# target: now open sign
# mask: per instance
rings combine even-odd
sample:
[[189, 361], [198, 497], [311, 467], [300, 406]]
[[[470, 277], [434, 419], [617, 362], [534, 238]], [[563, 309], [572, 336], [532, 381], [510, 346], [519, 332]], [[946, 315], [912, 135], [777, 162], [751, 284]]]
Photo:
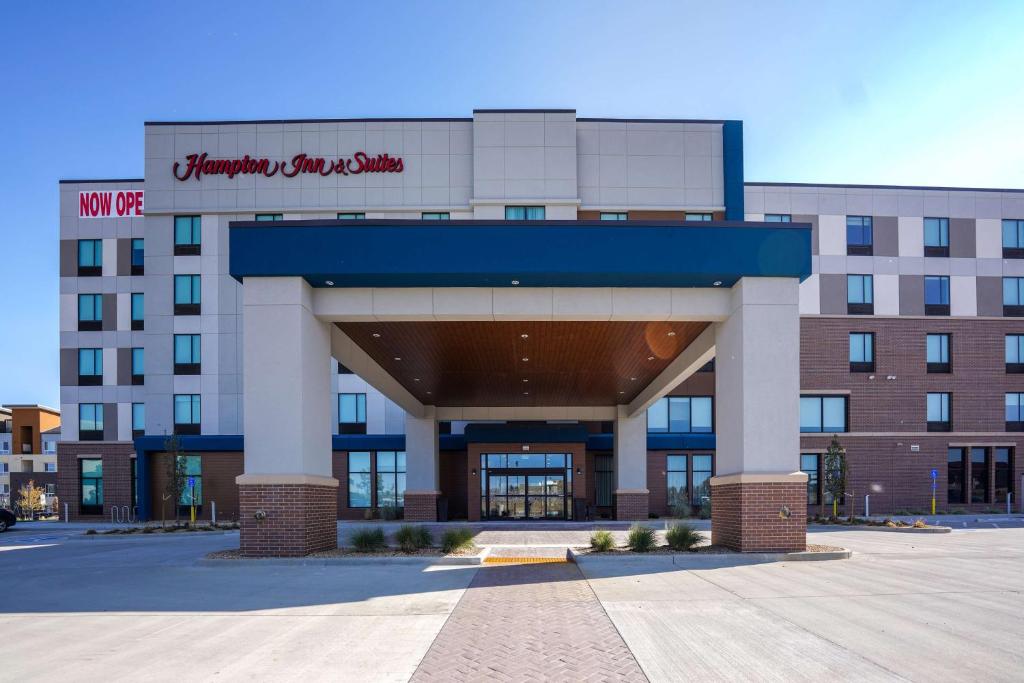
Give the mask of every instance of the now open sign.
[[141, 217], [143, 214], [144, 190], [112, 190], [108, 191], [79, 191], [79, 218], [118, 218]]

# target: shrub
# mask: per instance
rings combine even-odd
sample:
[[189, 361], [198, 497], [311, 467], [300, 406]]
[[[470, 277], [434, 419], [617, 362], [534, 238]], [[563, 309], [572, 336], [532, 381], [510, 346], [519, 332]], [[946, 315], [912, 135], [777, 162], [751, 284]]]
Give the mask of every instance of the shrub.
[[671, 506], [671, 515], [678, 518], [686, 518], [692, 516], [692, 508], [686, 501], [682, 500]]
[[651, 528], [643, 525], [635, 524], [629, 530], [626, 543], [630, 550], [634, 552], [649, 552], [655, 548], [657, 544], [655, 531]]
[[386, 546], [385, 536], [383, 530], [379, 528], [373, 529], [359, 529], [353, 532], [351, 539], [352, 544], [357, 552], [372, 552], [384, 549]]
[[474, 547], [473, 539], [475, 535], [471, 529], [463, 527], [446, 530], [442, 537], [441, 543], [442, 551], [446, 554], [450, 554], [455, 552], [468, 550]]
[[379, 509], [380, 519], [387, 521], [390, 521], [398, 519], [398, 508], [391, 504], [385, 504]]
[[691, 526], [683, 523], [679, 523], [671, 526], [666, 533], [666, 539], [669, 546], [674, 550], [685, 551], [689, 551], [702, 542], [703, 538], [699, 532]]
[[924, 519], [919, 518], [913, 523], [913, 527], [916, 528], [926, 528], [927, 525]]
[[431, 533], [426, 527], [406, 524], [401, 526], [395, 533], [395, 540], [402, 551], [408, 553], [414, 552], [421, 549], [429, 547], [433, 541]]
[[590, 536], [590, 545], [592, 549], [598, 552], [606, 552], [614, 548], [615, 544], [614, 538], [611, 532], [606, 530], [597, 530]]

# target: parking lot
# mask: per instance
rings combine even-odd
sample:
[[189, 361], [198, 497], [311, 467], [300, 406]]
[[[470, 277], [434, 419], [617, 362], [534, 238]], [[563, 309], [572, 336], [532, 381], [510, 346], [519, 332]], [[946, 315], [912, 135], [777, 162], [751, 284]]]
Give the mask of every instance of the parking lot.
[[[681, 567], [665, 556], [593, 559], [561, 571], [525, 567], [499, 575], [496, 568], [440, 567], [424, 562], [350, 565], [196, 565], [207, 552], [237, 546], [237, 535], [145, 537], [80, 537], [80, 531], [23, 527], [0, 536], [0, 626], [5, 634], [0, 644], [5, 679], [206, 680], [273, 679], [406, 680], [443, 670], [448, 680], [515, 676], [529, 663], [529, 675], [559, 679], [577, 678], [595, 659], [569, 656], [577, 650], [607, 648], [619, 637], [639, 669], [622, 668], [619, 675], [659, 680], [793, 680], [935, 679], [1019, 680], [1024, 664], [1021, 645], [1024, 640], [1024, 528], [977, 528], [932, 535], [844, 529], [810, 534], [809, 541], [854, 549], [852, 560], [753, 564], [723, 559], [718, 567]], [[534, 635], [554, 644], [554, 632], [566, 655], [544, 660]]]

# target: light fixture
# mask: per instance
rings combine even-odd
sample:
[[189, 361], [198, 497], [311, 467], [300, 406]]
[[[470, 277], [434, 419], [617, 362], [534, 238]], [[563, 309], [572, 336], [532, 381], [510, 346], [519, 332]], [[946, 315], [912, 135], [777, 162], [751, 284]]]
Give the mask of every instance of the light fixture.
[[518, 280], [512, 280], [511, 283], [514, 286], [518, 286], [520, 283], [520, 281]]
[[522, 362], [528, 362], [529, 360], [529, 358], [527, 357], [523, 357], [522, 360]]
[[525, 377], [522, 381], [525, 383], [526, 383], [530, 380], [526, 378]]
[[393, 360], [397, 361], [401, 361], [402, 359], [402, 358], [397, 356], [393, 358], [395, 359]]
[[523, 395], [529, 395], [529, 392], [524, 390]]
[[372, 333], [372, 337], [376, 338], [380, 338], [382, 336], [378, 333]]
[[631, 377], [630, 379], [631, 381], [635, 381], [638, 379], [635, 377]]
[[326, 280], [325, 283], [329, 286], [334, 286], [334, 281], [330, 280]]
[[524, 333], [520, 335], [522, 339], [526, 339], [530, 336], [526, 333]]
[[676, 332], [674, 331], [669, 331], [666, 335], [672, 337], [676, 336]]
[[625, 393], [624, 391], [619, 391], [618, 393], [621, 395]]
[[476, 468], [472, 468], [471, 471], [472, 476], [476, 476], [477, 472], [476, 473]]
[[414, 378], [414, 382], [420, 382], [420, 378]]
[[649, 361], [653, 361], [655, 358], [654, 356], [650, 356], [646, 359]]
[[577, 467], [576, 472], [577, 475], [582, 475], [582, 469], [579, 467]]
[[717, 287], [722, 285], [722, 281], [718, 280], [713, 282], [713, 285]]

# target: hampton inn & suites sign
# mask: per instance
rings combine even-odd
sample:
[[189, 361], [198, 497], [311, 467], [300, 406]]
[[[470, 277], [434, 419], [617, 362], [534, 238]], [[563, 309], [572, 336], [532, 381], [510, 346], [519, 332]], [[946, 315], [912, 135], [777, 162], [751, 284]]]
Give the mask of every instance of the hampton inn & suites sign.
[[348, 157], [328, 158], [311, 156], [304, 153], [297, 154], [289, 160], [273, 161], [267, 158], [259, 158], [246, 155], [241, 158], [210, 158], [207, 153], [195, 153], [187, 155], [184, 162], [174, 161], [172, 172], [177, 180], [186, 181], [191, 178], [198, 181], [205, 175], [224, 175], [230, 178], [240, 175], [259, 175], [270, 177], [280, 174], [289, 178], [304, 174], [315, 174], [326, 177], [335, 174], [347, 176], [369, 173], [401, 173], [404, 169], [403, 159], [386, 154], [369, 155], [362, 150]]

